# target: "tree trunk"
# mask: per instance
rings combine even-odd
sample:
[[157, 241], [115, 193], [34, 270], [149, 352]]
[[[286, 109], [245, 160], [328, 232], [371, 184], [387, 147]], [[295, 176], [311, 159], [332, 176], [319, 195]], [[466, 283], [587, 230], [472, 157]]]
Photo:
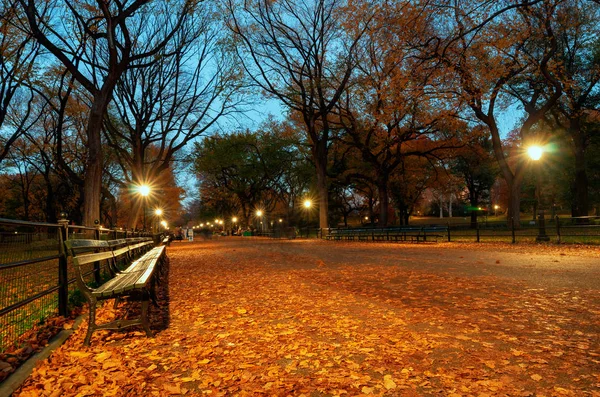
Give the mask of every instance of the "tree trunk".
[[478, 218], [478, 214], [476, 210], [472, 210], [471, 212], [470, 219], [470, 227], [471, 229], [475, 229], [477, 228]]
[[326, 229], [329, 227], [328, 222], [328, 188], [326, 170], [327, 172], [327, 149], [326, 145], [319, 141], [316, 148], [316, 156], [314, 156], [316, 172], [317, 174], [317, 187], [319, 198], [319, 227], [322, 229]]
[[588, 181], [585, 160], [585, 154], [586, 144], [585, 139], [579, 127], [579, 123], [571, 121], [571, 134], [575, 147], [574, 153], [575, 157], [574, 205], [573, 207], [572, 216], [587, 216], [589, 208], [588, 187]]
[[452, 218], [453, 214], [452, 209], [453, 199], [453, 195], [451, 194], [450, 193], [449, 198], [448, 213], [448, 217], [451, 218]]
[[101, 132], [103, 123], [103, 119], [107, 106], [109, 98], [105, 93], [106, 90], [102, 90], [94, 99], [90, 113], [87, 128], [87, 145], [88, 151], [85, 171], [83, 225], [90, 227], [94, 226], [96, 220], [100, 221], [100, 206], [102, 183], [103, 159], [103, 154], [101, 138]]
[[383, 179], [378, 182], [379, 209], [379, 218], [378, 227], [386, 227], [388, 222], [389, 195], [387, 185], [387, 178]]
[[507, 182], [510, 194], [509, 196], [508, 211], [508, 220], [512, 219], [516, 229], [520, 228], [520, 200], [521, 186], [522, 178], [514, 178], [511, 184]]
[[443, 217], [443, 195], [440, 195], [439, 202], [439, 218], [442, 219]]
[[46, 189], [47, 191], [45, 207], [46, 217], [46, 222], [51, 223], [57, 223], [57, 217], [56, 202], [54, 193], [51, 181], [47, 175], [45, 175], [44, 178], [46, 182]]

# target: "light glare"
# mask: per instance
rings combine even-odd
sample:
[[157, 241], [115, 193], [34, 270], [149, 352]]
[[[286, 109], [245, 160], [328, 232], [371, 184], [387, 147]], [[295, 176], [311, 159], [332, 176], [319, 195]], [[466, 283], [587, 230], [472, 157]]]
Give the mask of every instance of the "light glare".
[[542, 147], [535, 145], [528, 147], [527, 152], [530, 158], [535, 161], [539, 160], [542, 156], [543, 152], [544, 151]]

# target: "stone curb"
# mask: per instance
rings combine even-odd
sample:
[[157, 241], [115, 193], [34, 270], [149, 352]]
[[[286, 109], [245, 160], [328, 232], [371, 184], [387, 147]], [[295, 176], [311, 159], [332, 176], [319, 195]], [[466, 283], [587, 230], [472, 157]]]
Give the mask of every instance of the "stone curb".
[[51, 339], [47, 345], [39, 352], [35, 354], [28, 359], [0, 385], [0, 397], [11, 396], [13, 392], [19, 388], [31, 374], [36, 364], [40, 361], [45, 359], [50, 356], [50, 354], [64, 343], [80, 325], [84, 319], [84, 315], [80, 315], [75, 321], [72, 328], [68, 330], [64, 329]]

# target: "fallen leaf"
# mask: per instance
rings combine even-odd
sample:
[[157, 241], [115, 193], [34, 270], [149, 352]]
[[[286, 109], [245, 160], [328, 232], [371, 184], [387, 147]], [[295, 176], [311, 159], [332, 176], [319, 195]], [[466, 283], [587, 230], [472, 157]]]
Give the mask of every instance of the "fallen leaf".
[[396, 384], [393, 380], [391, 375], [385, 375], [384, 378], [384, 387], [389, 390], [392, 389], [396, 388], [397, 385]]

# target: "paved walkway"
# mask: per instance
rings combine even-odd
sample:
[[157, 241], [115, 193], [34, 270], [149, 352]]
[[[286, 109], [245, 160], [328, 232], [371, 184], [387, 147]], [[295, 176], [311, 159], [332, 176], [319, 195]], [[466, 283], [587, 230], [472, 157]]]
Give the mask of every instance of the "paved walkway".
[[[141, 332], [95, 332], [91, 348], [82, 347], [85, 325], [46, 361], [40, 364], [18, 395], [136, 395], [224, 395], [327, 396], [344, 395], [441, 396], [600, 396], [600, 303], [598, 251], [548, 247], [540, 255], [529, 247], [492, 246], [380, 244], [224, 238], [205, 242], [175, 242], [168, 250], [170, 261], [169, 281], [161, 292], [162, 310], [152, 309], [154, 338], [145, 338]], [[116, 315], [107, 305], [100, 315], [106, 318]]]

